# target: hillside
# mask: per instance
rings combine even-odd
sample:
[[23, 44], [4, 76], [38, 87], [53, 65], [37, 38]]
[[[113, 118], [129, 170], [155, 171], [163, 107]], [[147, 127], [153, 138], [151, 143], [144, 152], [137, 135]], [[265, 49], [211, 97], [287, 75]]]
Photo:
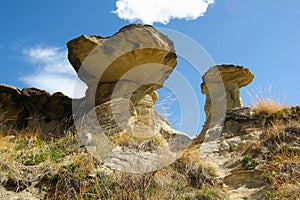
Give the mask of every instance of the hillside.
[[0, 199], [148, 199], [266, 199], [299, 199], [300, 185], [300, 175], [299, 171], [300, 165], [300, 132], [299, 125], [300, 107], [292, 107], [279, 112], [256, 115], [250, 113], [248, 108], [242, 108], [229, 111], [226, 120], [222, 135], [219, 140], [192, 147], [186, 151], [184, 156], [168, 166], [154, 172], [142, 174], [135, 174], [118, 172], [104, 167], [87, 152], [84, 146], [81, 146], [76, 135], [66, 136], [56, 141], [47, 141], [43, 139], [43, 134], [39, 132], [35, 133], [24, 133], [14, 136], [10, 133], [2, 133], [0, 151], [0, 178], [1, 182]]

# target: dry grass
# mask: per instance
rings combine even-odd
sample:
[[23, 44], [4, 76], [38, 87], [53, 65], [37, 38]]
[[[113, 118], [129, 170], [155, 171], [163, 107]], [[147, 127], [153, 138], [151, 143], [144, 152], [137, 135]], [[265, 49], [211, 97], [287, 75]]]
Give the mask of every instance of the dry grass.
[[300, 185], [299, 186], [300, 178], [300, 140], [299, 136], [300, 132], [300, 123], [297, 119], [287, 121], [275, 120], [272, 125], [264, 128], [260, 143], [254, 148], [259, 151], [264, 152], [257, 156], [260, 156], [259, 163], [263, 163], [259, 168], [263, 171], [262, 175], [266, 182], [267, 186], [266, 188], [265, 199], [298, 199], [299, 195]]
[[225, 195], [219, 187], [214, 185], [214, 169], [195, 160], [186, 158], [177, 161], [171, 165], [157, 171], [151, 173], [141, 174], [134, 174], [114, 171], [109, 169], [103, 168], [101, 164], [86, 151], [85, 147], [80, 144], [75, 136], [66, 136], [58, 140], [45, 140], [43, 134], [37, 131], [33, 133], [24, 132], [12, 137], [9, 133], [0, 134], [0, 179], [5, 181], [0, 184], [10, 190], [18, 191], [28, 190], [28, 188], [36, 188], [38, 198], [47, 199], [68, 199], [81, 200], [104, 199], [112, 200], [117, 199], [135, 199], [139, 200], [150, 199], [213, 199], [224, 199]]
[[[278, 101], [278, 98], [272, 94], [272, 87], [270, 84], [269, 87], [264, 88], [264, 89], [261, 87], [257, 89], [252, 89], [252, 91], [247, 91], [248, 94], [250, 99], [251, 107], [252, 111], [256, 113], [257, 115], [264, 114], [271, 114], [279, 112], [286, 108], [287, 108], [288, 104], [286, 103], [282, 103], [282, 99]], [[277, 96], [280, 95], [279, 93]]]
[[251, 104], [251, 108], [254, 113], [258, 115], [265, 114], [272, 114], [280, 112], [284, 109], [288, 107], [287, 106], [285, 103], [284, 105], [280, 103], [273, 99], [267, 98], [262, 98], [252, 102]]

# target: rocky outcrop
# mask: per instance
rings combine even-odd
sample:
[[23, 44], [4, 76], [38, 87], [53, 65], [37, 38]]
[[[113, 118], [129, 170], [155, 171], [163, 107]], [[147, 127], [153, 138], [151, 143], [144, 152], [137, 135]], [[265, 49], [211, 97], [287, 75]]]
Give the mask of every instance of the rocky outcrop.
[[[154, 105], [159, 95], [154, 91], [161, 87], [172, 71], [176, 64], [176, 56], [173, 43], [168, 37], [159, 32], [151, 26], [143, 25], [130, 25], [124, 27], [111, 37], [91, 36], [81, 36], [67, 43], [69, 60], [78, 75], [88, 86], [85, 98], [81, 100], [71, 99], [61, 93], [50, 94], [45, 91], [33, 88], [26, 88], [21, 91], [16, 88], [2, 86], [1, 99], [3, 106], [4, 118], [8, 119], [12, 118], [8, 124], [14, 127], [27, 128], [33, 131], [40, 129], [46, 133], [61, 134], [66, 130], [76, 121], [72, 129], [76, 128], [83, 142], [86, 142], [92, 152], [94, 148], [103, 153], [110, 167], [121, 170], [120, 167], [139, 172], [150, 171], [165, 166], [174, 161], [191, 143], [191, 139], [186, 135], [172, 129], [169, 123], [155, 112]], [[131, 163], [139, 159], [143, 160], [144, 168], [138, 169], [136, 163]], [[117, 157], [121, 154], [125, 157]]]
[[25, 88], [22, 90], [9, 86], [5, 85], [0, 85], [0, 114], [2, 117], [1, 123], [2, 127], [8, 129], [12, 128], [16, 130], [28, 129], [33, 132], [34, 132], [38, 129], [44, 133], [63, 134], [72, 123], [72, 99], [66, 96], [61, 93], [55, 93], [52, 95], [45, 91], [34, 88]]
[[226, 118], [219, 138], [212, 141], [204, 141], [197, 150], [199, 151], [199, 158], [205, 163], [209, 164], [215, 168], [218, 179], [222, 180], [223, 185], [229, 196], [229, 199], [263, 199], [265, 183], [262, 176], [262, 172], [257, 166], [259, 162], [249, 157], [249, 162], [243, 161], [241, 160], [246, 156], [247, 159], [248, 152], [251, 147], [256, 147], [259, 143], [264, 130], [264, 125], [260, 116], [255, 115], [248, 107], [240, 107], [226, 111]]
[[[208, 117], [212, 108], [211, 101], [211, 95], [218, 99], [218, 96], [222, 96], [225, 94], [221, 91], [214, 91], [214, 87], [210, 88], [207, 83], [211, 84], [213, 86], [216, 84], [223, 84], [226, 93], [226, 101], [227, 105], [226, 110], [230, 110], [230, 109], [243, 106], [241, 98], [239, 89], [247, 85], [252, 82], [254, 76], [248, 69], [241, 66], [229, 65], [219, 65], [211, 68], [204, 74], [203, 78], [203, 82], [201, 85], [201, 89], [202, 93], [206, 95], [205, 112]], [[222, 79], [222, 83], [216, 82], [216, 77], [219, 73]]]
[[24, 88], [22, 91], [23, 105], [26, 110], [28, 114], [27, 119], [27, 127], [31, 130], [41, 129], [45, 133], [54, 133], [59, 134], [57, 133], [63, 134], [72, 123], [72, 99], [59, 92], [51, 95], [48, 92], [34, 88]]
[[22, 98], [21, 91], [17, 88], [10, 86], [2, 84], [0, 84], [0, 124], [3, 128], [8, 129], [11, 127], [18, 128], [22, 128], [23, 126], [22, 122], [21, 122], [20, 118], [22, 118], [23, 113]]
[[77, 122], [76, 127], [82, 142], [86, 144], [87, 148], [91, 153], [102, 161], [104, 166], [120, 171], [139, 173], [151, 172], [166, 166], [173, 162], [182, 155], [183, 152], [188, 148], [192, 141], [187, 135], [178, 131], [172, 129], [168, 121], [159, 116], [154, 109], [155, 100], [158, 94], [150, 96], [147, 93], [141, 100], [134, 104], [130, 100], [121, 98], [114, 99], [100, 105], [95, 108], [95, 113], [98, 118], [94, 118], [94, 112], [92, 111], [84, 116], [84, 118], [79, 123]]
[[131, 98], [132, 102], [136, 102], [146, 94], [150, 94], [157, 89], [161, 87], [164, 82], [172, 71], [176, 64], [176, 56], [173, 43], [168, 37], [159, 32], [151, 26], [145, 25], [130, 25], [124, 27], [111, 37], [91, 36], [83, 35], [70, 41], [67, 43], [68, 51], [68, 57], [70, 62], [80, 78], [88, 85], [88, 89], [86, 93], [86, 98], [89, 103], [93, 105], [99, 105], [104, 102], [110, 100], [112, 95], [116, 98]]
[[[215, 139], [214, 135], [218, 137], [223, 125], [224, 119], [225, 121], [226, 111], [236, 108], [243, 107], [239, 89], [249, 84], [253, 80], [254, 76], [248, 69], [241, 66], [229, 65], [219, 65], [211, 68], [202, 76], [203, 82], [201, 85], [201, 89], [202, 93], [206, 95], [206, 100], [204, 109], [206, 114], [206, 121], [204, 126], [200, 135], [195, 142], [199, 143], [203, 142], [205, 138], [208, 140]], [[210, 135], [207, 133], [211, 132]]]
[[130, 25], [124, 27], [111, 37], [89, 36], [84, 35], [68, 42], [68, 58], [81, 79], [88, 85], [83, 112], [85, 115], [77, 119], [75, 124], [81, 138], [91, 152], [101, 160], [110, 168], [118, 170], [139, 173], [154, 171], [175, 161], [190, 144], [192, 140], [186, 135], [172, 129], [169, 123], [155, 112], [154, 105], [159, 95], [154, 91], [161, 87], [172, 71], [176, 64], [176, 56], [173, 43], [169, 38], [156, 30], [152, 26]]
[[[279, 187], [273, 188], [275, 181], [285, 186], [287, 182], [291, 183], [296, 180], [296, 185], [299, 178], [299, 168], [300, 136], [299, 121], [300, 107], [292, 107], [286, 108], [274, 113], [256, 114], [247, 107], [241, 107], [232, 109], [227, 111], [223, 129], [219, 139], [212, 141], [205, 141], [195, 149], [198, 156], [204, 163], [211, 164], [216, 170], [218, 178], [223, 181], [225, 188], [228, 192], [230, 199], [263, 199], [266, 195], [267, 191], [281, 190]], [[290, 192], [290, 196], [295, 197], [290, 199], [299, 199], [299, 194], [292, 194], [295, 192]], [[297, 169], [288, 171], [289, 168]]]

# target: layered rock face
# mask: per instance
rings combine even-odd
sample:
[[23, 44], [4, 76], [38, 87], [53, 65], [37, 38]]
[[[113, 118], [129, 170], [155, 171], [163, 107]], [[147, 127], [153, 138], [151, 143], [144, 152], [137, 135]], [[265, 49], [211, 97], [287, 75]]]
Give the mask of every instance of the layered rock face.
[[[229, 65], [219, 65], [211, 68], [206, 72], [202, 78], [203, 82], [201, 85], [201, 89], [202, 93], [206, 95], [206, 100], [204, 109], [206, 114], [206, 121], [202, 131], [200, 135], [197, 139], [197, 143], [202, 143], [205, 137], [209, 138], [214, 139], [214, 137], [219, 135], [215, 132], [220, 132], [226, 115], [226, 111], [234, 108], [243, 107], [239, 89], [247, 85], [252, 82], [254, 76], [248, 69], [241, 66]], [[211, 136], [207, 135], [207, 130], [208, 132], [210, 128], [211, 132]]]
[[135, 25], [130, 25], [124, 27], [111, 37], [91, 36], [84, 35], [67, 42], [68, 50], [68, 57], [70, 62], [80, 78], [84, 82], [88, 85], [88, 89], [86, 93], [86, 100], [93, 105], [99, 105], [104, 102], [110, 100], [114, 94], [114, 98], [120, 97], [129, 98], [134, 102], [138, 101], [146, 94], [150, 94], [157, 89], [161, 87], [163, 83], [169, 76], [176, 64], [176, 56], [173, 43], [168, 37], [159, 32], [151, 26]]
[[17, 88], [2, 84], [0, 87], [0, 111], [2, 119], [1, 119], [3, 128], [9, 129], [12, 128], [17, 130], [28, 129], [33, 132], [38, 129], [45, 133], [63, 134], [72, 123], [72, 99], [66, 96], [61, 93], [55, 93], [52, 95], [45, 91], [34, 88], [24, 88], [22, 91]]

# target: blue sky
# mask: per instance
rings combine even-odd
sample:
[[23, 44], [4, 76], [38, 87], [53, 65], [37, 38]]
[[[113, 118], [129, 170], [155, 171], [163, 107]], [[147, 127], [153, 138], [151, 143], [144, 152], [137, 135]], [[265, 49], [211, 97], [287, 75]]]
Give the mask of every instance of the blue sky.
[[[194, 20], [172, 19], [166, 24], [154, 23], [154, 26], [172, 29], [183, 33], [192, 38], [204, 47], [216, 64], [233, 64], [242, 65], [250, 69], [255, 75], [254, 81], [247, 87], [241, 90], [245, 106], [250, 104], [250, 98], [246, 91], [253, 93], [264, 93], [265, 88], [272, 86], [271, 94], [265, 94], [275, 96], [279, 101], [293, 105], [298, 105], [300, 101], [299, 59], [300, 55], [300, 1], [296, 0], [277, 1], [271, 0], [215, 0], [214, 4], [210, 4], [204, 15]], [[115, 0], [91, 0], [87, 1], [69, 0], [60, 1], [56, 0], [50, 1], [27, 0], [27, 1], [6, 0], [1, 2], [0, 13], [0, 64], [1, 68], [0, 83], [10, 84], [20, 88], [33, 86], [51, 91], [58, 90], [63, 91], [72, 89], [67, 85], [74, 79], [75, 74], [66, 59], [66, 42], [83, 34], [108, 36], [114, 33], [123, 26], [130, 23], [120, 18], [111, 12], [117, 9]], [[181, 59], [177, 67], [179, 71], [184, 71], [188, 75], [194, 76], [192, 84], [194, 90], [200, 90], [200, 77], [185, 69], [188, 64]], [[180, 113], [175, 102], [169, 111], [169, 120], [176, 126]], [[200, 96], [199, 107], [203, 110], [204, 96]], [[200, 127], [205, 118], [202, 111], [199, 123]], [[161, 92], [161, 99], [165, 99], [166, 93]], [[190, 122], [187, 116], [185, 124]]]

